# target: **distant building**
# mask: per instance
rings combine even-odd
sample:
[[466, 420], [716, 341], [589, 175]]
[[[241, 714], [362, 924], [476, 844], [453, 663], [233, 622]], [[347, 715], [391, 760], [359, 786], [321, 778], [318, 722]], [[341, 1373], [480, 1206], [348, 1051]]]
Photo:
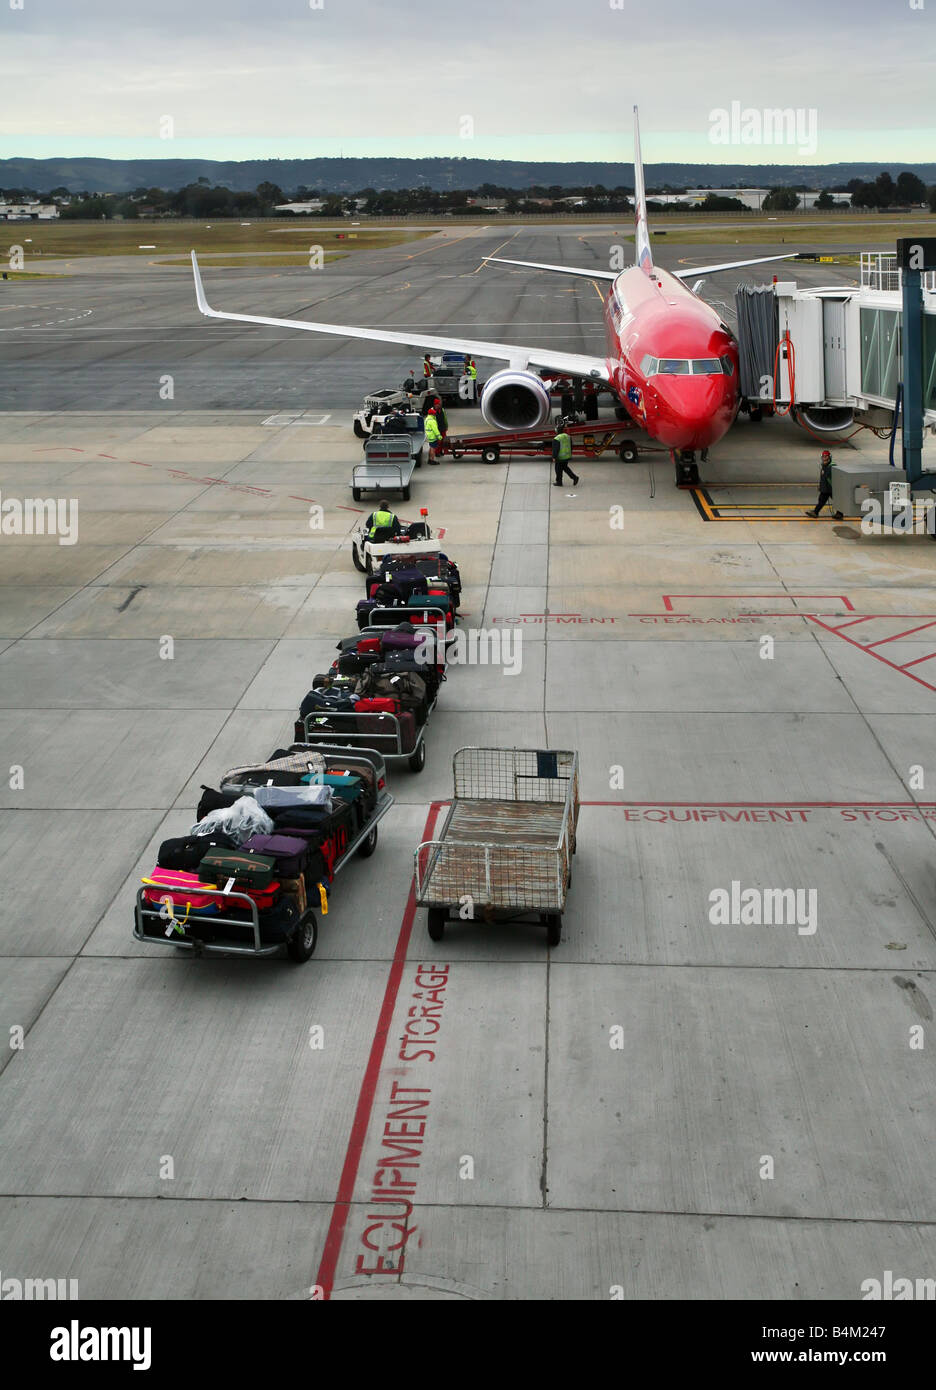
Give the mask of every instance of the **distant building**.
[[0, 220], [9, 221], [24, 221], [53, 220], [59, 217], [59, 208], [54, 204], [43, 204], [38, 202], [24, 203], [14, 203], [0, 201]]
[[287, 213], [300, 215], [320, 212], [324, 206], [324, 200], [318, 199], [314, 199], [306, 201], [285, 203], [281, 205], [276, 205], [274, 210], [278, 213]]

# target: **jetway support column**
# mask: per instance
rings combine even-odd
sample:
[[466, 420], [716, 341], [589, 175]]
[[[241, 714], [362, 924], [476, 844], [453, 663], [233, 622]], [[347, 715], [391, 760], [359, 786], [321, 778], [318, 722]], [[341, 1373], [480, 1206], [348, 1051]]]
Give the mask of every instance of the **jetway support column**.
[[936, 269], [936, 238], [904, 238], [897, 241], [898, 262], [901, 268], [903, 300], [902, 327], [903, 416], [902, 429], [902, 448], [903, 464], [911, 490], [918, 484], [922, 475], [923, 412], [922, 359], [923, 302], [922, 283], [924, 270]]

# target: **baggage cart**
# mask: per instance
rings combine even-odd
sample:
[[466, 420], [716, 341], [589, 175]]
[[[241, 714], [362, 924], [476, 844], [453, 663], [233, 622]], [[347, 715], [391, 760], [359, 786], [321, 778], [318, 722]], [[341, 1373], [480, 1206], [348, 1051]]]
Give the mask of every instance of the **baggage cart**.
[[454, 795], [441, 831], [435, 839], [421, 843], [414, 853], [416, 902], [428, 909], [428, 934], [434, 942], [442, 939], [448, 918], [476, 920], [517, 920], [533, 915], [546, 925], [548, 945], [557, 946], [571, 877], [571, 858], [575, 852], [579, 804], [577, 752], [564, 750], [536, 750], [463, 747], [453, 757]]
[[[173, 947], [191, 954], [215, 953], [262, 957], [276, 955], [284, 949], [292, 961], [302, 964], [312, 956], [317, 942], [318, 924], [311, 902], [289, 936], [278, 939], [264, 939], [260, 914], [253, 899], [242, 891], [198, 885], [199, 895], [235, 900], [246, 916], [185, 916], [185, 903], [170, 899], [171, 905], [150, 903], [144, 899], [145, 885], [138, 889], [135, 902], [133, 935], [140, 942]], [[365, 759], [373, 764], [378, 784], [377, 801], [372, 813], [349, 842], [345, 851], [335, 862], [333, 879], [354, 857], [369, 858], [377, 848], [378, 824], [393, 805], [394, 797], [386, 790], [386, 766], [383, 756], [376, 749], [345, 746], [332, 746], [329, 751]]]
[[405, 763], [415, 774], [423, 770], [426, 760], [425, 734], [437, 703], [435, 698], [428, 708], [425, 722], [416, 729], [415, 741], [411, 749], [404, 748], [403, 734], [399, 718], [389, 713], [364, 715], [370, 721], [380, 721], [381, 731], [358, 731], [358, 714], [353, 711], [312, 711], [303, 719], [295, 721], [296, 740], [312, 746], [323, 746], [360, 744], [379, 752], [385, 762], [392, 765]]

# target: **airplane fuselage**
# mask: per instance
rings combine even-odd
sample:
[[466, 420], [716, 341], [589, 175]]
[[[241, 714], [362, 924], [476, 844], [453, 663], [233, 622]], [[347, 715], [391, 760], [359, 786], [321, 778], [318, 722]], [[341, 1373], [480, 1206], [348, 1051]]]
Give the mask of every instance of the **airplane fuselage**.
[[611, 380], [623, 404], [650, 436], [672, 450], [704, 450], [724, 436], [736, 416], [739, 397], [738, 345], [715, 311], [669, 272], [655, 267], [648, 273], [637, 266], [623, 271], [613, 282], [604, 308]]

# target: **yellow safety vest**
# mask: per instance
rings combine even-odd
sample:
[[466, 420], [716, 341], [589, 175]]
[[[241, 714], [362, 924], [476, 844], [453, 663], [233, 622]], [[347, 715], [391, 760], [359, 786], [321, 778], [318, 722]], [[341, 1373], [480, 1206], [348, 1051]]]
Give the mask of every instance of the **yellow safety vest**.
[[441, 432], [436, 418], [428, 415], [425, 419], [425, 435], [430, 444], [434, 444], [441, 439]]

